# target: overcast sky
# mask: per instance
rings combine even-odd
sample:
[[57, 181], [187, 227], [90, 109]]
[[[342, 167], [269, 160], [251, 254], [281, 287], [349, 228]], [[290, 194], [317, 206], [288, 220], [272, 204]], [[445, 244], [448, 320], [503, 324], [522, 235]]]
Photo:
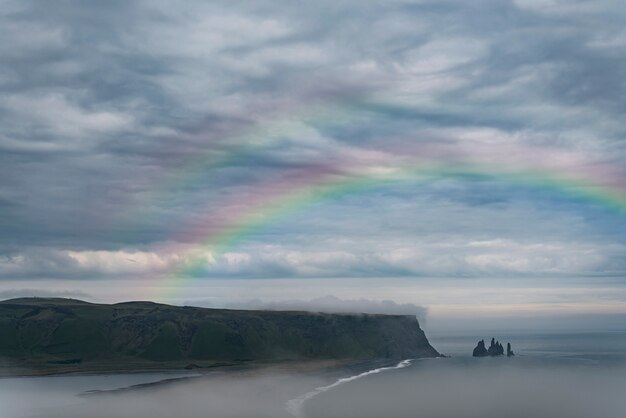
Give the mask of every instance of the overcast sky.
[[[26, 293], [77, 296], [93, 300], [150, 299], [179, 302], [220, 296], [219, 305], [260, 297], [269, 300], [316, 300], [375, 303], [385, 299], [401, 305], [452, 312], [482, 303], [502, 313], [562, 306], [597, 313], [626, 312], [626, 15], [622, 0], [362, 1], [64, 1], [0, 0], [0, 293], [8, 297]], [[452, 288], [466, 290], [465, 295], [446, 296]], [[220, 294], [217, 282], [236, 290]], [[279, 279], [284, 286], [267, 285]]]

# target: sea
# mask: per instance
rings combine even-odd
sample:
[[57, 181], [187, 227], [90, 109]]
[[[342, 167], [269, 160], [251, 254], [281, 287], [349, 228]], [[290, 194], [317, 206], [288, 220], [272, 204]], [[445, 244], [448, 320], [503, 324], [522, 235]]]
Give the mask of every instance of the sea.
[[[430, 341], [446, 358], [403, 361], [378, 373], [371, 372], [342, 384], [336, 384], [329, 390], [319, 390], [300, 407], [299, 416], [314, 418], [330, 417], [501, 418], [622, 418], [626, 417], [626, 332], [516, 333], [486, 333], [482, 335], [443, 334], [431, 336]], [[511, 342], [515, 357], [473, 358], [471, 354], [480, 336], [489, 346], [492, 336], [505, 346]]]
[[[344, 369], [314, 374], [292, 373], [288, 370], [258, 373], [202, 377], [197, 374], [147, 373], [80, 376], [20, 377], [0, 379], [0, 418], [113, 417], [153, 418], [238, 417], [296, 417], [319, 418], [337, 417], [476, 418], [622, 418], [626, 417], [626, 332], [528, 333], [491, 333], [483, 335], [439, 334], [429, 336], [431, 343], [447, 358], [427, 359], [405, 359], [369, 368]], [[510, 342], [515, 353], [514, 357], [474, 358], [470, 355], [478, 340], [485, 339], [487, 346], [492, 336], [505, 345]]]

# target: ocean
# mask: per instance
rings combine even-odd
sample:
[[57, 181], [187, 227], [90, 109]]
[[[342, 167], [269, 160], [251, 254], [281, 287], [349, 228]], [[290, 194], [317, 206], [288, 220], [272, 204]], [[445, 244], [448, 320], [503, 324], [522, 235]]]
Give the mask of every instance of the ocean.
[[544, 418], [626, 418], [626, 332], [583, 332], [558, 334], [550, 333], [537, 334], [527, 333], [481, 335], [488, 346], [492, 336], [505, 345], [510, 342], [516, 355], [512, 357], [474, 358], [470, 355], [479, 338], [475, 335], [437, 335], [430, 338], [431, 343], [442, 353], [451, 357], [440, 359], [424, 359], [401, 363], [380, 373], [369, 374], [310, 397], [303, 405], [299, 416], [308, 418], [335, 417], [470, 418]]
[[[414, 360], [408, 359], [368, 370], [338, 371], [313, 374], [292, 373], [287, 370], [275, 370], [259, 373], [197, 377], [173, 381], [170, 379], [191, 376], [153, 373], [99, 376], [61, 376], [37, 378], [0, 378], [0, 418], [95, 418], [99, 417], [168, 418], [280, 417], [323, 418], [333, 417], [464, 418], [523, 418], [626, 418], [626, 332], [589, 332], [560, 334], [534, 334], [530, 333], [473, 335], [445, 334], [430, 336], [431, 343], [448, 358]], [[471, 353], [479, 338], [484, 338], [488, 344], [493, 336], [505, 345], [510, 342], [516, 355], [510, 358], [472, 358]], [[95, 396], [84, 396], [92, 390], [128, 389]], [[170, 383], [151, 386], [135, 386], [169, 379]]]

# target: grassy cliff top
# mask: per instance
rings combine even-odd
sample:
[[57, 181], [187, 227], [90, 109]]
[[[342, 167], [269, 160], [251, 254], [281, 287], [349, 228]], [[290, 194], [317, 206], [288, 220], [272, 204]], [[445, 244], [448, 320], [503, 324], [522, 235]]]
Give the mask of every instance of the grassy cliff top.
[[237, 364], [262, 361], [363, 359], [433, 357], [439, 355], [428, 342], [415, 317], [409, 315], [335, 314], [294, 311], [262, 311], [215, 309], [173, 306], [144, 301], [110, 304], [96, 304], [74, 299], [52, 298], [19, 298], [0, 302], [0, 366], [34, 370], [38, 372], [60, 369], [93, 370], [137, 370], [155, 368], [207, 367], [217, 364]]

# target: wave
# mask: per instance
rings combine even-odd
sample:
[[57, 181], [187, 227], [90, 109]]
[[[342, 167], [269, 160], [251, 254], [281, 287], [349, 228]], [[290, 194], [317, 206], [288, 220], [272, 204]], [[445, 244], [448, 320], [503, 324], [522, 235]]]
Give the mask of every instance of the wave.
[[289, 400], [286, 404], [286, 409], [288, 413], [295, 417], [303, 417], [303, 407], [305, 402], [320, 394], [343, 384], [374, 374], [380, 373], [384, 371], [404, 368], [408, 366], [412, 363], [413, 359], [407, 359], [399, 362], [398, 365], [379, 368], [371, 370], [352, 376], [340, 379], [330, 385], [318, 387], [313, 390], [293, 399]]

